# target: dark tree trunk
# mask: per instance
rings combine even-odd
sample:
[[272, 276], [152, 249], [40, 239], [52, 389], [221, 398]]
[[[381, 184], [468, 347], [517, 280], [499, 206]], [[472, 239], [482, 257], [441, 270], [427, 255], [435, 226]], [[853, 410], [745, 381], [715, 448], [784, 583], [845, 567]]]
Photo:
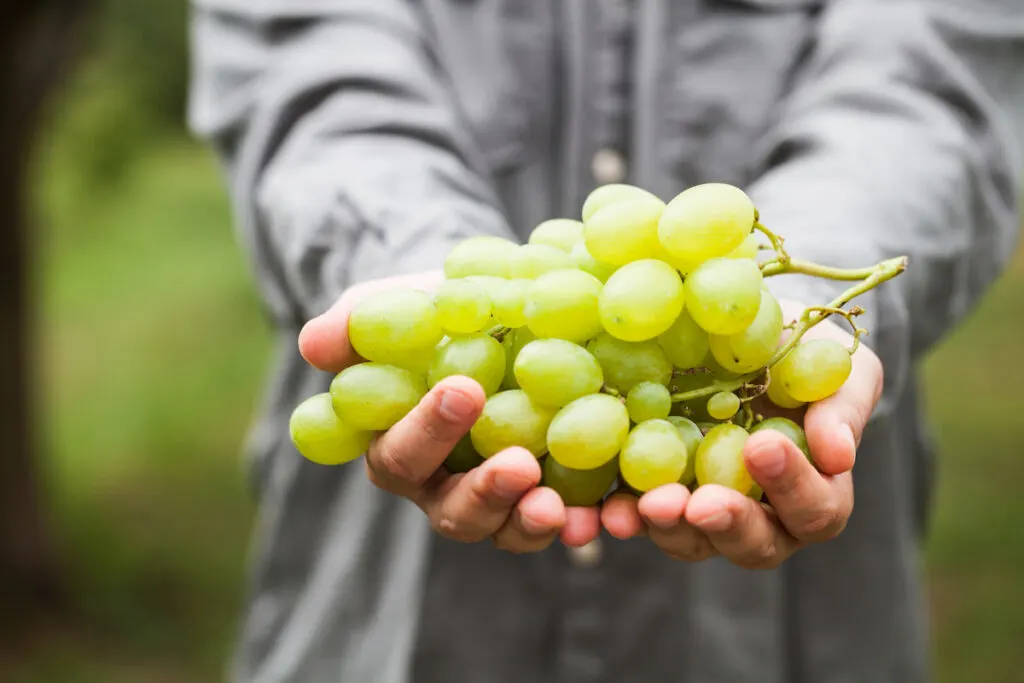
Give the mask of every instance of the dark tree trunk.
[[61, 607], [64, 596], [54, 540], [49, 526], [33, 439], [34, 418], [31, 298], [29, 268], [31, 262], [28, 177], [32, 151], [44, 119], [45, 105], [75, 56], [88, 0], [0, 0], [0, 115], [0, 616], [0, 625], [21, 624], [35, 613]]

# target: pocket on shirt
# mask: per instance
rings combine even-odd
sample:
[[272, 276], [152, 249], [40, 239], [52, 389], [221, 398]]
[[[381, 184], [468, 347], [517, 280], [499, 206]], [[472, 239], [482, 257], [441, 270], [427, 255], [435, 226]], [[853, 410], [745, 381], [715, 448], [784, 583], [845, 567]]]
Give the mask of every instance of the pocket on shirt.
[[712, 181], [748, 184], [763, 159], [758, 143], [778, 117], [779, 110], [812, 46], [819, 14], [829, 0], [705, 0], [679, 23], [666, 48], [669, 64], [665, 75], [668, 100], [664, 116], [663, 161], [683, 186]]

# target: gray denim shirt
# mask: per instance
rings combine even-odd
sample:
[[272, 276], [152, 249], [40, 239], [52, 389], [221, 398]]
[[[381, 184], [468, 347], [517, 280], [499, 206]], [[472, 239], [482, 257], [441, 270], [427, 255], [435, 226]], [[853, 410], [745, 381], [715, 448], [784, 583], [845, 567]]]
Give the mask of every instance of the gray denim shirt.
[[[192, 127], [214, 145], [225, 164], [240, 234], [281, 339], [266, 403], [249, 444], [259, 503], [249, 596], [232, 677], [244, 683], [668, 683], [911, 683], [928, 680], [928, 642], [919, 553], [927, 518], [933, 466], [917, 403], [914, 362], [972, 307], [1015, 248], [1020, 177], [1020, 101], [1024, 96], [1024, 2], [1001, 0], [195, 0]], [[838, 540], [802, 551], [777, 571], [748, 572], [718, 559], [692, 566], [665, 558], [645, 539], [622, 542], [606, 537], [575, 554], [558, 544], [537, 555], [511, 556], [484, 545], [461, 545], [434, 537], [418, 509], [371, 486], [360, 464], [323, 468], [297, 457], [287, 437], [287, 416], [300, 399], [325, 389], [330, 377], [306, 367], [296, 352], [296, 330], [356, 281], [437, 267], [452, 244], [472, 234], [523, 237], [545, 217], [574, 216], [595, 184], [619, 180], [637, 183], [667, 199], [691, 184], [718, 179], [748, 187], [766, 224], [785, 235], [792, 252], [836, 266], [862, 266], [903, 252], [912, 258], [909, 273], [862, 298], [871, 343], [886, 367], [886, 392], [862, 443], [855, 471], [857, 504], [848, 528]], [[773, 285], [780, 294], [820, 304], [837, 286], [785, 277]]]

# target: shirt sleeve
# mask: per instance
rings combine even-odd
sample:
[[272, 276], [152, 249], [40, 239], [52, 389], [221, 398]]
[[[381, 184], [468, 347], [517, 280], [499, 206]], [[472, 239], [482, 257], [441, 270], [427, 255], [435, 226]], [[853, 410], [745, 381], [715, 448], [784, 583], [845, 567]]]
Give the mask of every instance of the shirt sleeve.
[[[910, 256], [907, 273], [856, 300], [869, 311], [860, 324], [872, 331], [865, 341], [879, 353], [886, 367], [887, 385], [907, 376], [911, 362], [968, 312], [1012, 254], [1017, 240], [1021, 150], [1019, 98], [1024, 91], [1024, 5], [1017, 0], [941, 2], [934, 0], [834, 0], [825, 4], [815, 44], [775, 127], [765, 139], [765, 169], [750, 189], [765, 226], [783, 235], [791, 255], [841, 267], [861, 267], [902, 254]], [[776, 294], [822, 305], [850, 284], [785, 275], [770, 284]]]
[[226, 166], [235, 208], [264, 293], [276, 316], [300, 323], [323, 310], [353, 281], [438, 267], [455, 242], [474, 234], [510, 235], [503, 213], [443, 72], [433, 55], [424, 19], [408, 0], [197, 0], [193, 5], [193, 74], [190, 113], [192, 129], [211, 142]]

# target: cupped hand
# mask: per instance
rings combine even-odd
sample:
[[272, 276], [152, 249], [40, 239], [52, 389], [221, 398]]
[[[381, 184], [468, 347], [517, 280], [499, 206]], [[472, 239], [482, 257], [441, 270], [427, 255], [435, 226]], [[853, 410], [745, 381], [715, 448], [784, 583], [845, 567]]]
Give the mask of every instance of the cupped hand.
[[[542, 471], [536, 458], [524, 448], [510, 448], [487, 459], [482, 465], [465, 474], [451, 474], [442, 464], [454, 446], [469, 430], [483, 409], [486, 398], [480, 385], [467, 377], [450, 377], [436, 384], [410, 413], [371, 443], [365, 459], [368, 476], [376, 486], [412, 501], [425, 512], [435, 532], [459, 541], [474, 542], [492, 538], [497, 547], [514, 552], [542, 551], [560, 534], [564, 543], [571, 546], [584, 545], [598, 535], [599, 524], [597, 508], [566, 508], [555, 491], [539, 486]], [[348, 342], [348, 318], [355, 304], [373, 293], [396, 289], [434, 289], [444, 279], [440, 270], [361, 283], [347, 290], [328, 311], [308, 322], [299, 335], [299, 349], [307, 362], [323, 371], [338, 372], [361, 360]]]
[[[882, 393], [883, 371], [878, 357], [862, 344], [853, 356], [851, 376], [836, 394], [807, 408], [802, 420], [816, 469], [793, 442], [776, 431], [766, 430], [753, 434], [745, 444], [744, 461], [750, 474], [764, 490], [771, 505], [763, 504], [732, 490], [716, 485], [702, 486], [692, 493], [679, 484], [660, 487], [638, 498], [628, 493], [614, 493], [600, 511], [603, 525], [614, 537], [625, 538], [645, 534], [670, 557], [686, 561], [700, 561], [719, 554], [744, 568], [759, 569], [775, 568], [803, 546], [832, 539], [842, 532], [852, 512], [854, 500], [852, 470], [862, 433]], [[849, 346], [854, 339], [839, 327], [827, 321], [811, 329], [804, 338], [831, 338]], [[805, 307], [793, 302], [782, 302], [784, 311], [789, 318], [797, 317]]]

